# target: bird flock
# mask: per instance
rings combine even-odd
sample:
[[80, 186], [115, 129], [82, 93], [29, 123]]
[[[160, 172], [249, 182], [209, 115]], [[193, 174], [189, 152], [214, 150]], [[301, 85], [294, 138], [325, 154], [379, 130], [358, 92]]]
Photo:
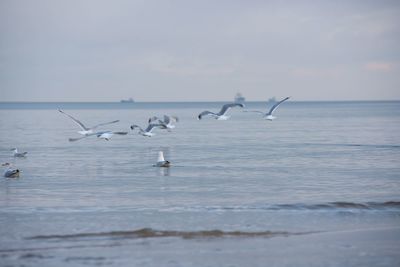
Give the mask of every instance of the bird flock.
[[[85, 126], [81, 121], [60, 109], [57, 110], [69, 118], [78, 125], [80, 129], [78, 133], [82, 136], [68, 139], [71, 143], [80, 140], [93, 136], [95, 136], [100, 139], [109, 140], [115, 135], [126, 135], [129, 133], [125, 131], [96, 131], [97, 128], [119, 122], [119, 120], [109, 121], [111, 122], [100, 123], [90, 127]], [[154, 116], [148, 119], [147, 124], [145, 128], [135, 124], [130, 125], [130, 129], [133, 131], [137, 130], [137, 134], [147, 137], [151, 137], [155, 135], [154, 130], [157, 129], [162, 129], [170, 131], [176, 127], [175, 123], [179, 122], [179, 118], [175, 116], [165, 115], [161, 118]], [[222, 106], [218, 113], [206, 110], [197, 115], [197, 119], [200, 120], [207, 117], [213, 118], [217, 120], [227, 120], [231, 117], [227, 115], [229, 109], [237, 107], [245, 109], [245, 105], [241, 103], [229, 103]], [[250, 110], [244, 109], [243, 112], [251, 112], [261, 114], [264, 119], [272, 121], [276, 118], [273, 113], [279, 105], [288, 100], [291, 97], [285, 97], [285, 98], [275, 103], [270, 109], [265, 112], [257, 110]], [[6, 167], [3, 176], [7, 178], [14, 178], [19, 177], [20, 170], [15, 168], [9, 163], [5, 163], [0, 166]], [[159, 154], [159, 158], [158, 163], [162, 162], [163, 163], [154, 165], [160, 167], [170, 167], [170, 162], [165, 160], [162, 154]], [[27, 152], [19, 152], [17, 148], [12, 148], [14, 158], [23, 158], [27, 156]]]

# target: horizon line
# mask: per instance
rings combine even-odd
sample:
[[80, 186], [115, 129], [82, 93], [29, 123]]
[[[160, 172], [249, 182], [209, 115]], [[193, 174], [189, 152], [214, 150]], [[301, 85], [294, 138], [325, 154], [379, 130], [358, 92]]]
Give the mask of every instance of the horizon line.
[[[236, 102], [234, 101], [219, 100], [211, 101], [138, 101], [134, 100], [133, 102], [109, 101], [27, 101], [0, 101], [0, 104], [17, 103], [74, 103], [111, 103], [115, 104], [117, 103], [124, 104], [147, 103], [211, 103], [232, 102]], [[381, 99], [379, 100], [292, 100], [289, 102], [399, 102], [400, 99], [388, 100], [390, 99]], [[251, 103], [268, 102], [268, 100], [253, 100], [247, 101], [247, 100], [243, 103]]]

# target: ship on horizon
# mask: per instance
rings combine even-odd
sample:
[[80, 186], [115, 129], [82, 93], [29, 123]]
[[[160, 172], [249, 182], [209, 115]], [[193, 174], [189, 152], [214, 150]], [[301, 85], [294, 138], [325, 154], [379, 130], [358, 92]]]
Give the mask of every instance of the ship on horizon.
[[234, 101], [235, 103], [239, 103], [243, 104], [245, 102], [245, 98], [241, 93], [237, 93], [235, 96]]
[[128, 98], [130, 99], [124, 99], [120, 100], [120, 103], [134, 103], [135, 102], [133, 98]]
[[268, 99], [268, 103], [271, 104], [275, 104], [277, 101], [275, 97], [272, 97]]

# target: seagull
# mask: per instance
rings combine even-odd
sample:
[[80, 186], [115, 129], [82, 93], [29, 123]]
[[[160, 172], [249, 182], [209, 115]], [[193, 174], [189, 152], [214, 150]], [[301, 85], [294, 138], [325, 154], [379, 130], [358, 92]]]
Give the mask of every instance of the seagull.
[[103, 139], [107, 141], [109, 141], [113, 135], [126, 135], [129, 133], [127, 132], [123, 132], [105, 131], [101, 131], [103, 132], [98, 132], [84, 135], [83, 137], [75, 138], [69, 138], [69, 141], [72, 142], [77, 141], [90, 136], [96, 136], [101, 139]]
[[274, 104], [267, 113], [261, 112], [263, 111], [251, 110], [245, 110], [245, 112], [254, 112], [262, 114], [264, 119], [272, 121], [276, 118], [276, 117], [272, 115], [272, 114], [277, 107], [282, 103], [290, 98], [291, 97], [287, 97]]
[[159, 151], [157, 163], [154, 165], [152, 166], [159, 167], [170, 167], [170, 163], [169, 161], [164, 159], [164, 156], [162, 151]]
[[144, 131], [140, 126], [134, 124], [129, 127], [133, 130], [136, 128], [140, 129], [139, 130], [138, 134], [140, 134], [147, 137], [150, 137], [156, 134], [152, 133], [153, 129], [156, 128], [161, 128], [165, 129], [167, 127], [161, 124], [154, 124], [150, 123]]
[[176, 126], [171, 123], [176, 122], [180, 121], [179, 120], [178, 117], [174, 116], [164, 115], [164, 120], [159, 119], [157, 116], [154, 116], [148, 120], [148, 122], [149, 124], [155, 121], [156, 121], [164, 127], [161, 128], [166, 129], [169, 131], [172, 129], [174, 129]]
[[12, 148], [11, 151], [14, 151], [13, 156], [16, 157], [26, 157], [26, 154], [29, 152], [18, 152], [18, 149], [16, 148]]
[[58, 109], [59, 112], [64, 114], [70, 118], [76, 123], [77, 123], [82, 130], [77, 132], [80, 134], [85, 135], [89, 135], [94, 133], [94, 131], [92, 131], [100, 126], [111, 124], [119, 122], [119, 120], [116, 120], [109, 122], [98, 124], [94, 126], [90, 127], [87, 127], [82, 123], [81, 122], [70, 115], [66, 113], [60, 109]]
[[230, 104], [225, 104], [218, 113], [211, 112], [209, 111], [205, 111], [201, 112], [198, 116], [198, 120], [201, 120], [203, 116], [204, 116], [208, 115], [213, 117], [218, 120], [226, 120], [230, 118], [230, 116], [225, 115], [230, 108], [238, 106], [243, 108], [244, 106], [244, 104], [238, 103], [228, 103]]
[[3, 176], [7, 178], [18, 178], [20, 173], [20, 170], [18, 169], [13, 168], [10, 163], [5, 163], [0, 166], [6, 167], [7, 167], [7, 168], [4, 173]]

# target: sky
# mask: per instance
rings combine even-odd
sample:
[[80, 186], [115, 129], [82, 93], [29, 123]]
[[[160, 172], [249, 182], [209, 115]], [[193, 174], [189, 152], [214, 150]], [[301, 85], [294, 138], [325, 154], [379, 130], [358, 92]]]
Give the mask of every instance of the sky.
[[274, 96], [278, 98], [289, 96], [298, 101], [317, 100], [400, 100], [400, 1], [370, 0], [261, 1], [209, 0], [194, 1], [142, 0], [133, 1], [71, 0], [0, 0], [0, 101], [117, 101], [131, 97], [137, 101], [230, 101], [238, 91], [250, 101], [264, 101]]

